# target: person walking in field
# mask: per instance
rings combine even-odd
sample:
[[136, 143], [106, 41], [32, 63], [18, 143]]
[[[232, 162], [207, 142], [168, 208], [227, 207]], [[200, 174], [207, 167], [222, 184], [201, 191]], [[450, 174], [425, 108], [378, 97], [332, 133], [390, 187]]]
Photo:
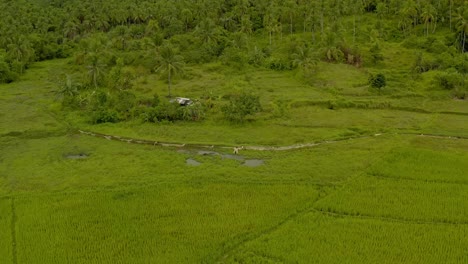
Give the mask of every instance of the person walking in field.
[[234, 147], [233, 152], [236, 156], [239, 152], [239, 150], [240, 150], [244, 148], [243, 146], [239, 147]]

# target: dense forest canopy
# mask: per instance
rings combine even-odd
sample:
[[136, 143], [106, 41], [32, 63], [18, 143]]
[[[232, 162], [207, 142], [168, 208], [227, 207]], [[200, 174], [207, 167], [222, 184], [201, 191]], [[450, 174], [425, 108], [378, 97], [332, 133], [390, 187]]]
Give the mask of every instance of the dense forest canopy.
[[[468, 72], [463, 53], [468, 50], [467, 36], [468, 30], [468, 1], [460, 0], [319, 0], [309, 1], [297, 0], [275, 1], [230, 0], [226, 1], [212, 0], [128, 0], [124, 1], [106, 0], [56, 0], [14, 1], [2, 0], [0, 6], [3, 12], [0, 18], [0, 82], [13, 82], [35, 61], [72, 57], [77, 68], [81, 73], [80, 77], [66, 77], [62, 93], [72, 97], [79, 93], [78, 88], [104, 88], [117, 91], [129, 90], [135, 76], [156, 72], [166, 76], [170, 87], [172, 76], [181, 72], [185, 63], [196, 64], [219, 60], [229, 66], [241, 68], [245, 65], [281, 70], [302, 69], [305, 75], [317, 62], [346, 63], [357, 67], [377, 63], [383, 59], [380, 53], [382, 41], [398, 41], [407, 46], [431, 52], [439, 56], [429, 61], [421, 55], [414, 67], [416, 72], [423, 72], [435, 69], [450, 69], [448, 75], [442, 78], [441, 85], [450, 88], [455, 85], [451, 79], [462, 79], [459, 75]], [[415, 41], [416, 37], [426, 37], [425, 42]]]
[[[242, 0], [222, 1], [214, 0], [196, 1], [138, 0], [116, 1], [109, 0], [91, 1], [58, 0], [50, 1], [4, 1], [0, 4], [3, 11], [0, 20], [2, 78], [5, 82], [6, 65], [13, 72], [20, 74], [31, 61], [70, 56], [74, 47], [93, 35], [93, 41], [113, 40], [112, 46], [118, 50], [139, 50], [152, 45], [160, 45], [164, 39], [174, 38], [173, 42], [183, 45], [183, 50], [202, 47], [205, 54], [193, 55], [190, 59], [195, 62], [211, 59], [222, 54], [229, 42], [235, 42], [235, 46], [242, 46], [242, 37], [253, 34], [272, 35], [284, 35], [299, 32], [313, 32], [322, 39], [329, 32], [338, 34], [343, 30], [353, 31], [355, 35], [365, 27], [353, 19], [353, 24], [350, 28], [348, 16], [357, 16], [366, 12], [375, 14], [387, 22], [374, 25], [377, 29], [384, 26], [386, 32], [379, 32], [379, 36], [394, 37], [405, 37], [412, 34], [430, 34], [442, 27], [449, 27], [454, 33], [454, 41], [461, 50], [466, 43], [466, 34], [468, 30], [468, 2], [461, 0], [430, 0], [426, 1], [380, 0], [349, 0], [343, 1], [327, 0], [305, 1], [256, 1]], [[421, 24], [425, 26], [424, 32], [413, 32], [413, 28]], [[392, 19], [392, 23], [388, 26], [387, 19]], [[106, 33], [100, 36], [96, 33]]]

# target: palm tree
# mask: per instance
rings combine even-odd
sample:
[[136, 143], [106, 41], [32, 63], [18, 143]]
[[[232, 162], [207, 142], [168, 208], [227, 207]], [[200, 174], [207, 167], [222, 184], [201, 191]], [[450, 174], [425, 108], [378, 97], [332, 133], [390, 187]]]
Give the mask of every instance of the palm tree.
[[272, 8], [269, 8], [263, 18], [263, 24], [266, 30], [268, 31], [269, 35], [269, 44], [272, 45], [272, 34], [278, 31], [278, 26], [277, 28], [278, 22], [278, 18], [276, 14], [276, 9], [275, 11], [274, 7], [270, 7]]
[[434, 7], [430, 4], [428, 4], [423, 8], [422, 12], [421, 17], [426, 27], [426, 36], [428, 36], [429, 30], [429, 25], [432, 24], [433, 21], [435, 21], [435, 15], [436, 11]]
[[78, 84], [74, 83], [71, 76], [67, 74], [65, 82], [61, 83], [60, 86], [59, 90], [56, 91], [56, 95], [62, 97], [66, 98], [64, 97], [72, 98], [78, 95]]
[[199, 23], [194, 33], [200, 38], [203, 44], [209, 44], [216, 43], [218, 40], [218, 29], [215, 23], [209, 18], [208, 18]]
[[457, 32], [459, 35], [461, 39], [462, 43], [462, 52], [465, 52], [466, 34], [468, 34], [468, 19], [466, 19], [467, 15], [467, 11], [463, 7], [459, 7], [461, 8], [458, 8], [458, 15], [456, 19], [457, 23]]
[[296, 52], [292, 54], [292, 64], [297, 67], [301, 67], [304, 74], [306, 74], [310, 72], [311, 68], [317, 64], [316, 60], [313, 56], [312, 51], [310, 48], [303, 46], [299, 46], [296, 51]]
[[466, 35], [468, 32], [468, 20], [467, 20], [461, 15], [460, 14], [458, 18], [457, 29], [457, 33], [458, 31], [462, 39], [462, 52], [464, 53], [465, 51]]
[[181, 18], [185, 27], [185, 32], [188, 32], [190, 26], [193, 20], [193, 14], [190, 9], [186, 8], [182, 10], [180, 14], [181, 16]]
[[412, 23], [414, 28], [418, 23], [418, 11], [417, 6], [414, 2], [413, 0], [410, 0], [406, 2], [406, 6], [403, 8], [402, 12], [407, 15], [407, 16], [412, 18], [413, 22]]
[[160, 66], [156, 68], [156, 72], [163, 72], [167, 73], [168, 77], [168, 96], [171, 97], [172, 76], [183, 71], [184, 62], [183, 61], [183, 56], [177, 55], [175, 51], [171, 46], [166, 44], [160, 49], [158, 61]]
[[91, 82], [94, 86], [96, 88], [98, 87], [98, 83], [100, 79], [104, 73], [104, 69], [106, 65], [100, 62], [100, 58], [95, 53], [91, 53], [89, 56], [90, 63], [87, 65], [88, 73]]
[[448, 0], [450, 1], [449, 4], [449, 14], [450, 28], [450, 32], [452, 29], [452, 7], [453, 3], [452, 0]]
[[28, 64], [28, 63], [32, 61], [34, 55], [34, 51], [32, 48], [30, 43], [26, 40], [22, 38], [17, 38], [17, 42], [13, 43], [7, 45], [7, 56], [11, 62], [14, 62], [19, 69], [16, 69], [20, 75], [21, 74], [23, 73], [24, 69]]

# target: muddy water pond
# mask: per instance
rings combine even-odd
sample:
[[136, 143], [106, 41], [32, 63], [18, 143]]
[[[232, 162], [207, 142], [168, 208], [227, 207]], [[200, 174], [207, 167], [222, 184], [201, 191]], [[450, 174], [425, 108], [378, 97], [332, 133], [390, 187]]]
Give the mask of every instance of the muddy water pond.
[[191, 158], [190, 158], [186, 160], [186, 164], [192, 166], [199, 166], [203, 163], [201, 163]]
[[82, 153], [78, 153], [80, 154], [68, 154], [64, 155], [65, 158], [70, 159], [75, 159], [73, 160], [82, 159], [86, 159], [90, 156], [89, 155]]
[[[228, 159], [235, 160], [241, 162], [243, 166], [252, 167], [256, 167], [264, 165], [264, 161], [260, 159], [247, 159], [243, 156], [241, 155], [229, 154], [221, 153], [214, 151], [210, 151], [200, 150], [195, 152], [196, 155], [203, 156], [218, 156], [222, 158], [223, 159]], [[193, 158], [189, 158], [187, 159], [186, 160], [186, 164], [192, 166], [198, 166], [202, 164], [202, 163], [198, 161]], [[179, 151], [180, 153], [189, 154], [194, 154], [193, 152], [185, 151]]]
[[252, 167], [256, 167], [260, 166], [264, 164], [264, 161], [259, 159], [251, 159], [249, 160], [244, 160], [246, 161], [242, 164], [245, 166]]

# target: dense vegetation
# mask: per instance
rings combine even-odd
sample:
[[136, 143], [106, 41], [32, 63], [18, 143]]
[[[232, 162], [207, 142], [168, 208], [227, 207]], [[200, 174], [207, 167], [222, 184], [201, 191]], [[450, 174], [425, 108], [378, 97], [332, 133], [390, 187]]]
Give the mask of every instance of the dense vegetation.
[[[467, 263], [468, 233], [468, 112], [466, 75], [468, 71], [468, 1], [453, 0], [317, 0], [313, 1], [191, 0], [34, 0], [0, 1], [0, 172], [0, 263], [434, 263]], [[180, 107], [174, 97], [189, 97], [194, 103]], [[247, 161], [260, 161], [257, 167], [249, 167]]]
[[[167, 1], [21, 1], [3, 1], [1, 7], [5, 12], [0, 21], [0, 33], [3, 37], [0, 46], [0, 82], [13, 82], [35, 61], [72, 57], [74, 67], [61, 75], [57, 76], [58, 94], [63, 97], [65, 106], [93, 113], [89, 121], [96, 123], [115, 122], [137, 118], [152, 122], [182, 120], [201, 120], [213, 103], [209, 94], [202, 96], [197, 108], [189, 111], [170, 106], [159, 100], [158, 95], [141, 95], [131, 90], [138, 81], [145, 81], [150, 74], [155, 73], [167, 80], [169, 97], [175, 75], [191, 78], [190, 74], [184, 76], [184, 65], [194, 65], [217, 61], [233, 69], [266, 68], [281, 71], [298, 70], [306, 82], [313, 84], [318, 62], [341, 63], [362, 67], [378, 66], [384, 63], [383, 49], [388, 49], [385, 42], [395, 42], [406, 48], [415, 49], [418, 54], [408, 71], [414, 80], [420, 74], [431, 71], [435, 72], [432, 78], [435, 86], [451, 91], [453, 96], [463, 99], [466, 94], [465, 76], [468, 71], [467, 59], [464, 53], [468, 48], [466, 37], [468, 30], [468, 5], [466, 1], [449, 0], [415, 1], [384, 0], [341, 1]], [[376, 72], [375, 79], [371, 71], [369, 81], [371, 86], [380, 89], [386, 85], [384, 73]], [[225, 108], [226, 118], [232, 121], [239, 109]], [[222, 95], [228, 98], [239, 92], [235, 90], [230, 94]], [[249, 109], [252, 115], [257, 111]]]

